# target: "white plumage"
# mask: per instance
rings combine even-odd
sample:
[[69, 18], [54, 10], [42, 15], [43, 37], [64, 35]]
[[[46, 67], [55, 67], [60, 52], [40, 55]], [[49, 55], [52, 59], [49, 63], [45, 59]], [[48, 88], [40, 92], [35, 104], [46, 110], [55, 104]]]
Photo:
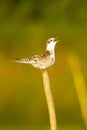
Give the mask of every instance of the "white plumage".
[[45, 69], [54, 64], [55, 60], [55, 48], [56, 42], [57, 44], [56, 38], [51, 38], [47, 40], [47, 42], [46, 51], [42, 54], [31, 56], [27, 58], [18, 58], [15, 60], [13, 61], [16, 62], [21, 63], [30, 64], [36, 68]]

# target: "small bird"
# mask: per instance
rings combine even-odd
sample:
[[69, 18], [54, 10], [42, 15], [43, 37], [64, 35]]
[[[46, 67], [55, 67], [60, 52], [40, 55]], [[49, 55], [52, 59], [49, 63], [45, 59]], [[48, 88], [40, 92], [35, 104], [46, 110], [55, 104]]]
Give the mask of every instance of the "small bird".
[[51, 38], [47, 40], [46, 51], [42, 54], [31, 56], [27, 58], [18, 58], [15, 60], [13, 61], [19, 63], [31, 64], [33, 67], [41, 69], [45, 69], [49, 67], [54, 64], [55, 60], [55, 46], [56, 44], [59, 40], [57, 42], [56, 38]]

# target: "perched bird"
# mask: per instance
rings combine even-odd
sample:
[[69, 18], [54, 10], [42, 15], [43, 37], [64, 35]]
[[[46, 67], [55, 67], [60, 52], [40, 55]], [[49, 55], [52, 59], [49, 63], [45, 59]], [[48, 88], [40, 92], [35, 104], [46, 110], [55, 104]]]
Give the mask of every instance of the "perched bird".
[[54, 64], [55, 60], [55, 46], [56, 44], [59, 40], [57, 42], [56, 38], [51, 38], [47, 40], [46, 51], [42, 54], [31, 56], [27, 58], [18, 58], [13, 61], [16, 62], [21, 63], [30, 64], [36, 68], [45, 69], [49, 67]]

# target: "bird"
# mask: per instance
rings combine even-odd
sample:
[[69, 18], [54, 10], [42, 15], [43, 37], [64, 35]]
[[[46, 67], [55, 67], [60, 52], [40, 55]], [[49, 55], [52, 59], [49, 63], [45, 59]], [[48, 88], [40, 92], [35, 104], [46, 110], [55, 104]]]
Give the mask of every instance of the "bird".
[[42, 70], [47, 68], [51, 66], [55, 63], [55, 47], [56, 43], [60, 40], [57, 40], [57, 38], [49, 38], [46, 43], [46, 51], [44, 53], [32, 56], [31, 56], [27, 58], [18, 58], [13, 61], [19, 63], [31, 64], [33, 67], [38, 68]]

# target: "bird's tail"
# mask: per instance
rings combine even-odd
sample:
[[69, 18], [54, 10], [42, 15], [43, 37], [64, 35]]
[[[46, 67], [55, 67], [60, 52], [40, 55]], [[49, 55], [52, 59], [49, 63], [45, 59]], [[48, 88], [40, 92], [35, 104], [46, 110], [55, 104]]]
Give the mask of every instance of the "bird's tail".
[[25, 59], [19, 58], [16, 59], [11, 62], [23, 63], [27, 64], [31, 63], [30, 62], [28, 58], [23, 58]]

